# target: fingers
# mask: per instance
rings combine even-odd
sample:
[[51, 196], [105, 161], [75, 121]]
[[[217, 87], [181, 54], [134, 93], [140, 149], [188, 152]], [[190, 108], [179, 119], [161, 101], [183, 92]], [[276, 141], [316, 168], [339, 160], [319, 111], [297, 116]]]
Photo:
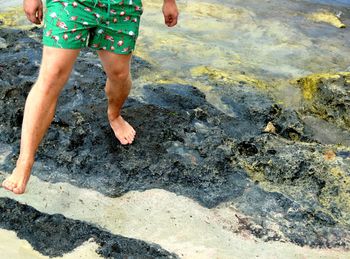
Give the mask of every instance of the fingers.
[[165, 16], [165, 22], [168, 27], [171, 27], [176, 25], [177, 23], [177, 16], [169, 15], [167, 16]]
[[40, 6], [38, 10], [38, 16], [37, 16], [40, 22], [41, 23], [43, 19], [43, 6]]
[[29, 21], [31, 21], [33, 23], [37, 24], [41, 24], [41, 20], [39, 18], [39, 14], [35, 12], [29, 12], [31, 13], [26, 13], [26, 15]]
[[177, 23], [177, 16], [173, 18], [172, 17], [170, 24], [167, 26], [171, 27], [176, 25]]
[[36, 3], [37, 4], [36, 6], [30, 5], [26, 5], [26, 3], [25, 1], [24, 7], [24, 11], [27, 17], [27, 19], [33, 23], [37, 24], [41, 24], [43, 17], [43, 6], [41, 1]]
[[164, 1], [164, 4], [162, 10], [164, 17], [165, 24], [169, 27], [175, 26], [177, 23], [179, 14], [176, 4], [171, 4], [170, 2], [166, 3]]
[[38, 24], [40, 24], [40, 22], [38, 18], [36, 17], [36, 13], [32, 12], [30, 13], [26, 13], [27, 19], [33, 23]]
[[164, 16], [164, 20], [165, 24], [169, 26], [169, 25], [171, 21], [170, 22], [170, 17], [168, 16]]

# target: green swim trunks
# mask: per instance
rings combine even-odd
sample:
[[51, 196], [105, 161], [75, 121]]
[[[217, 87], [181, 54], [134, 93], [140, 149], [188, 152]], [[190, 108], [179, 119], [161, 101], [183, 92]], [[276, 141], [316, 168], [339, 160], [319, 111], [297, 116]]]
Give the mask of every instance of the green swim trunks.
[[143, 12], [142, 4], [142, 0], [46, 0], [46, 10], [44, 16], [44, 22], [42, 44], [48, 46], [69, 49], [77, 49], [88, 46], [97, 50], [106, 50], [120, 54], [126, 54], [130, 53], [134, 50], [139, 31], [140, 18]]

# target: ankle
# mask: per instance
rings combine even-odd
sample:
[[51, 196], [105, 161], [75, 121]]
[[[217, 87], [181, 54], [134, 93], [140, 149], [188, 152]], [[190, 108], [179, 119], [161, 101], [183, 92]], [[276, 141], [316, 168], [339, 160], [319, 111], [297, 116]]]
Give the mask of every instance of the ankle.
[[32, 157], [24, 157], [20, 155], [17, 160], [16, 165], [24, 167], [32, 167], [34, 163], [34, 158]]
[[121, 117], [120, 113], [108, 113], [108, 118], [110, 122], [111, 120], [111, 122], [120, 117]]

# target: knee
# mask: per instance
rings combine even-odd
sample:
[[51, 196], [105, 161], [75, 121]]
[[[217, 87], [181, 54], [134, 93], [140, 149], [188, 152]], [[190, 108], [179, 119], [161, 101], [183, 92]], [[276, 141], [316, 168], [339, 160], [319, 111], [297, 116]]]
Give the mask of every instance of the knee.
[[58, 95], [60, 91], [63, 87], [67, 80], [69, 75], [69, 71], [66, 69], [62, 67], [52, 67], [49, 69], [45, 69], [42, 71], [42, 75], [39, 76], [39, 83], [37, 87], [39, 87], [41, 92], [46, 95]]
[[122, 82], [127, 81], [130, 75], [130, 73], [129, 69], [115, 69], [111, 71], [107, 74], [109, 80], [111, 80], [113, 82]]

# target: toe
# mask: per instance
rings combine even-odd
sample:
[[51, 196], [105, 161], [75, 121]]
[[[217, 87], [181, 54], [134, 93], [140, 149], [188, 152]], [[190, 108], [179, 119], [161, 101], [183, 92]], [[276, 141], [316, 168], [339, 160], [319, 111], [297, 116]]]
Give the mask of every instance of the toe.
[[10, 182], [10, 185], [12, 189], [16, 188], [17, 186], [17, 184], [13, 182]]
[[8, 181], [7, 181], [3, 183], [3, 187], [8, 190], [12, 191], [13, 188], [11, 183]]
[[3, 181], [2, 186], [7, 189], [10, 190], [14, 188], [13, 184], [9, 179], [5, 179], [7, 180]]
[[129, 143], [132, 143], [134, 139], [134, 136], [131, 132], [128, 137]]
[[24, 188], [18, 187], [14, 188], [12, 191], [14, 192], [12, 193], [19, 194], [25, 193], [24, 192]]
[[2, 187], [6, 189], [9, 189], [8, 185], [7, 180], [4, 180], [2, 183]]
[[132, 143], [132, 141], [128, 136], [127, 141], [127, 143], [130, 144]]
[[128, 144], [128, 140], [125, 138], [124, 138], [120, 140], [121, 144], [125, 145]]
[[2, 183], [2, 187], [5, 187], [7, 183], [7, 179], [5, 179]]
[[116, 134], [115, 135], [122, 145], [123, 144], [127, 144], [127, 141], [124, 136], [120, 136]]

